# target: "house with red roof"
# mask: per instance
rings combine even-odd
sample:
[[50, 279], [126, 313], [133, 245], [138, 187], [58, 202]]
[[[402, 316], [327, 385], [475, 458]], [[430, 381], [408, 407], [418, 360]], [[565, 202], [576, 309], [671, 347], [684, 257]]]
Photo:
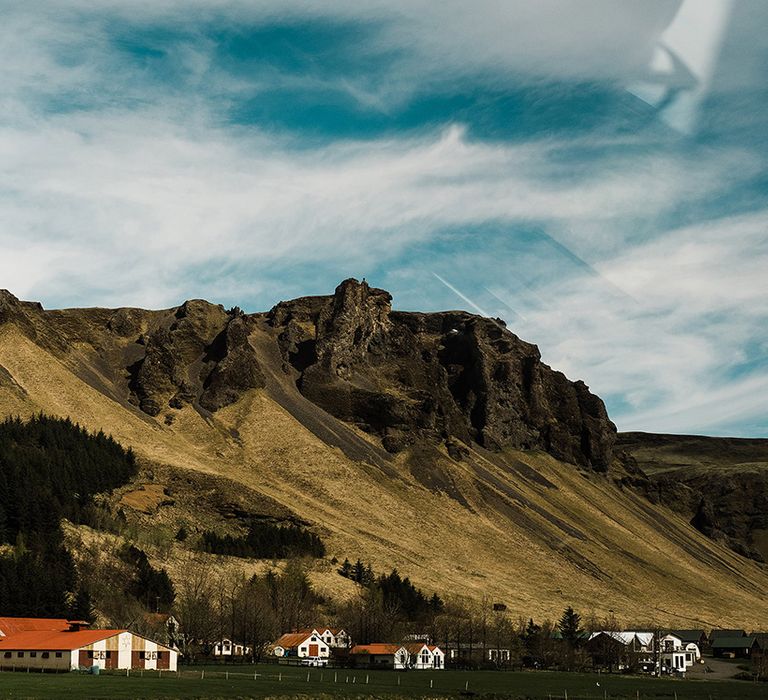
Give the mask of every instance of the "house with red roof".
[[288, 663], [294, 660], [298, 663], [315, 666], [326, 666], [330, 657], [330, 647], [316, 629], [283, 634], [272, 646], [272, 653], [279, 659]]
[[177, 670], [178, 650], [123, 629], [90, 629], [87, 622], [56, 619], [19, 618], [0, 618], [0, 668], [5, 670], [66, 671], [97, 666], [107, 669], [138, 669]]
[[401, 670], [409, 668], [409, 652], [402, 644], [374, 643], [373, 644], [355, 645], [350, 651], [350, 658], [355, 667], [376, 669], [390, 669]]
[[394, 644], [384, 643], [373, 643], [375, 644], [355, 645], [350, 651], [350, 656], [355, 666], [360, 667], [402, 670], [406, 669], [425, 670], [441, 670], [445, 668], [444, 653], [436, 646], [423, 643]]

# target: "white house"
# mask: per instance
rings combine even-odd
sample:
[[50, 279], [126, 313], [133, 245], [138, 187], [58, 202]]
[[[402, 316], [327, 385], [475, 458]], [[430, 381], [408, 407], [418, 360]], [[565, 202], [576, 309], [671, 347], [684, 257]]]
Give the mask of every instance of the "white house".
[[437, 646], [420, 643], [401, 645], [397, 644], [375, 643], [377, 644], [357, 645], [351, 648], [350, 655], [357, 666], [373, 668], [389, 668], [399, 670], [409, 669], [422, 670], [441, 670], [445, 668], [445, 654]]
[[349, 648], [351, 645], [351, 639], [344, 629], [318, 626], [312, 629], [312, 631], [318, 634], [329, 647], [336, 648]]
[[424, 643], [420, 644], [410, 644], [406, 645], [409, 655], [409, 667], [418, 670], [441, 670], [445, 668], [445, 654], [439, 647]]
[[85, 623], [78, 622], [70, 623], [68, 628], [62, 630], [40, 629], [37, 621], [16, 617], [15, 631], [10, 631], [8, 626], [1, 628], [4, 634], [0, 639], [0, 667], [5, 669], [66, 671], [97, 666], [107, 669], [139, 669], [176, 670], [178, 653], [174, 649], [126, 630], [100, 630], [82, 629]]
[[680, 669], [680, 657], [682, 657], [682, 668], [686, 669], [691, 667], [701, 660], [701, 653], [697, 644], [693, 642], [685, 642], [679, 637], [673, 634], [669, 633], [659, 639], [659, 649], [662, 655], [662, 664], [674, 670]]
[[272, 646], [272, 651], [275, 656], [282, 659], [295, 658], [309, 665], [319, 666], [327, 664], [330, 656], [330, 647], [324, 640], [317, 631], [313, 629], [282, 635]]
[[231, 640], [226, 638], [213, 644], [213, 656], [226, 657], [244, 656], [250, 654], [251, 648], [248, 646], [234, 642]]

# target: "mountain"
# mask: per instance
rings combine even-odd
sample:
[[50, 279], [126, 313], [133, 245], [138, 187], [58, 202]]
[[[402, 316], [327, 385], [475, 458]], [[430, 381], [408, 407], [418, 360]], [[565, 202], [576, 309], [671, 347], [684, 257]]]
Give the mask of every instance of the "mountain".
[[690, 520], [693, 526], [708, 536], [725, 544], [738, 553], [761, 562], [768, 562], [768, 439], [753, 439], [635, 433], [619, 434], [616, 448], [626, 451], [649, 478], [647, 492], [652, 499], [673, 509]]
[[[502, 322], [457, 311], [427, 314], [392, 311], [389, 293], [349, 279], [329, 295], [280, 302], [270, 312], [250, 314], [195, 299], [159, 312], [131, 308], [48, 310], [0, 291], [0, 413], [26, 416], [39, 411], [72, 418], [91, 430], [102, 430], [136, 453], [141, 469], [132, 483], [108, 496], [108, 506], [145, 534], [148, 554], [178, 578], [184, 575], [189, 545], [205, 530], [238, 533], [253, 518], [306, 525], [323, 538], [328, 554], [314, 565], [313, 582], [327, 595], [351, 595], [352, 583], [336, 574], [330, 557], [370, 560], [377, 571], [397, 569], [428, 592], [504, 602], [514, 614], [554, 617], [569, 603], [582, 612], [615, 613], [624, 620], [758, 627], [768, 612], [766, 569], [691, 527], [689, 517], [647, 497], [636, 485], [649, 481], [616, 442], [616, 432], [599, 397], [541, 362], [538, 348], [517, 338]], [[80, 525], [69, 529], [72, 536], [91, 543], [107, 536]], [[228, 558], [215, 561], [220, 566], [257, 566]], [[191, 536], [182, 543], [171, 536], [182, 526]]]

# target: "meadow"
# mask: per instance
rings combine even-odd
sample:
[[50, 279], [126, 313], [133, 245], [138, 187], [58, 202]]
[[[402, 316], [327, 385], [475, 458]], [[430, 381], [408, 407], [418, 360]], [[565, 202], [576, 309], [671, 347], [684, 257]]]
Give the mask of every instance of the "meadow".
[[364, 698], [524, 698], [550, 700], [558, 698], [603, 700], [607, 698], [687, 700], [763, 700], [768, 694], [768, 687], [740, 681], [679, 680], [607, 675], [546, 672], [445, 671], [435, 672], [406, 672], [329, 669], [322, 670], [269, 665], [250, 667], [188, 667], [178, 672], [114, 672], [97, 675], [79, 674], [0, 673], [0, 698], [136, 698], [287, 698], [291, 697]]

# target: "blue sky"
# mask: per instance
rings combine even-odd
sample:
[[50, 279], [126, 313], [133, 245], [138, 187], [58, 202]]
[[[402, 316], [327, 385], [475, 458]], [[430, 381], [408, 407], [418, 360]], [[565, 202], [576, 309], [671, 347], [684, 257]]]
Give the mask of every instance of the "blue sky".
[[170, 306], [196, 296], [256, 312], [292, 296], [330, 292], [340, 280], [353, 275], [392, 291], [398, 308], [428, 310], [461, 308], [504, 318], [513, 332], [539, 345], [546, 362], [585, 382], [603, 397], [620, 429], [768, 436], [764, 396], [768, 395], [768, 178], [768, 85], [765, 81], [768, 7], [757, 0], [636, 0], [424, 2], [408, 1], [205, 0], [1, 2], [0, 54], [3, 76], [0, 86], [0, 286], [47, 306]]

